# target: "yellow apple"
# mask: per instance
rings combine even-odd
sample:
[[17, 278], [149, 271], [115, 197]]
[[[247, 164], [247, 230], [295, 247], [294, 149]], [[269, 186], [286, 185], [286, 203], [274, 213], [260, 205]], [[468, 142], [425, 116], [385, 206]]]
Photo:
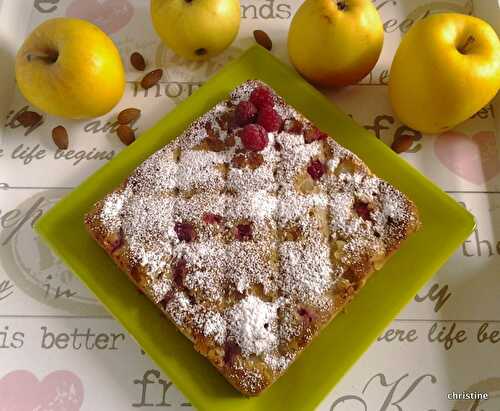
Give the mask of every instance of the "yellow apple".
[[100, 116], [110, 111], [122, 97], [125, 85], [125, 74], [119, 52], [111, 39], [96, 26], [84, 20], [69, 18], [55, 18], [46, 21], [38, 26], [28, 37], [18, 52], [16, 58], [16, 79], [21, 92], [32, 105], [49, 114], [74, 119], [90, 118]]
[[496, 94], [500, 86], [500, 43], [497, 35], [490, 25], [477, 17], [452, 13], [445, 13], [429, 16], [415, 24], [404, 37], [397, 51], [391, 67], [389, 85], [391, 103], [396, 114], [403, 123], [417, 130], [428, 133], [436, 133], [444, 131], [467, 119], [489, 102]]
[[370, 72], [378, 60], [383, 44], [383, 26], [379, 15], [371, 0], [306, 0], [298, 10], [292, 20], [288, 36], [288, 49], [290, 60], [297, 70], [309, 81], [320, 86], [342, 86], [356, 83]]
[[240, 5], [239, 0], [151, 0], [151, 13], [154, 27], [163, 42], [177, 54], [190, 60], [205, 60], [222, 52], [233, 42], [239, 30], [240, 20]]

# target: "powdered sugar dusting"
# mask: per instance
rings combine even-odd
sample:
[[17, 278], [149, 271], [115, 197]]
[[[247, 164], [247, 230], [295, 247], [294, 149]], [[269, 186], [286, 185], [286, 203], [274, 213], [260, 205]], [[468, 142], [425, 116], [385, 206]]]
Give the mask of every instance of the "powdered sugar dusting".
[[273, 280], [275, 273], [269, 262], [269, 253], [273, 246], [268, 242], [255, 243], [251, 242], [233, 242], [227, 246], [226, 265], [226, 273], [227, 277], [239, 293], [245, 293], [249, 291], [251, 286], [258, 284], [262, 285], [265, 291], [270, 291], [276, 289], [276, 285]]
[[194, 308], [192, 307], [188, 298], [185, 294], [180, 292], [176, 292], [173, 297], [168, 303], [164, 309], [169, 313], [170, 317], [177, 325], [182, 327], [184, 323], [186, 323], [188, 319], [188, 316], [193, 314]]
[[285, 241], [279, 247], [279, 251], [282, 267], [282, 271], [278, 280], [280, 287], [283, 291], [284, 295], [309, 304], [316, 305], [323, 301], [323, 295], [333, 286], [332, 270], [330, 265], [329, 252], [329, 247], [325, 244], [319, 241], [310, 241], [306, 243], [301, 243], [290, 241]]
[[219, 272], [213, 271], [209, 272], [194, 270], [186, 275], [184, 282], [187, 288], [196, 293], [198, 293], [205, 299], [210, 302], [217, 303], [222, 301], [224, 295], [223, 290], [223, 275]]
[[172, 229], [174, 223], [173, 212], [175, 202], [175, 198], [167, 196], [168, 197], [148, 196], [132, 196], [122, 209], [122, 225], [123, 235], [128, 243], [130, 257], [144, 266], [148, 267], [151, 274], [154, 275], [166, 267], [172, 254], [172, 245], [171, 240], [175, 234]]
[[[315, 333], [310, 324], [324, 325], [340, 308], [333, 305], [336, 283], [344, 273], [382, 256], [399, 244], [419, 219], [406, 197], [387, 183], [372, 175], [361, 160], [331, 139], [306, 142], [302, 132], [292, 128], [268, 134], [269, 143], [254, 164], [233, 162], [237, 155], [251, 156], [239, 138], [240, 128], [225, 122], [238, 102], [248, 99], [252, 91], [263, 83], [249, 80], [232, 93], [229, 101], [220, 103], [194, 123], [174, 142], [155, 153], [138, 167], [121, 188], [105, 197], [94, 219], [109, 238], [113, 251], [137, 271], [141, 281], [137, 281], [151, 300], [158, 304], [178, 327], [208, 351], [212, 361], [238, 373], [239, 385], [247, 392], [258, 392], [286, 369]], [[301, 123], [302, 129], [311, 128], [310, 122], [274, 94], [275, 111], [290, 124]], [[317, 181], [308, 176], [307, 166], [314, 161], [321, 161], [325, 173]], [[211, 149], [206, 139], [219, 140]]]
[[211, 239], [207, 239], [206, 241], [189, 243], [177, 241], [173, 251], [176, 258], [184, 258], [193, 269], [197, 269], [205, 271], [208, 267], [213, 272], [223, 272], [227, 264], [227, 251], [225, 245], [219, 241]]
[[277, 217], [280, 222], [284, 223], [302, 218], [313, 208], [322, 207], [326, 207], [328, 201], [328, 197], [322, 193], [307, 195], [302, 195], [290, 190], [284, 190], [280, 195], [279, 207], [276, 209]]
[[105, 198], [100, 215], [101, 220], [104, 226], [110, 231], [115, 231], [119, 228], [121, 223], [119, 216], [125, 202], [127, 196], [126, 193], [121, 192], [117, 191], [110, 194]]
[[295, 355], [291, 352], [290, 355], [281, 355], [274, 353], [266, 353], [263, 358], [266, 364], [268, 364], [271, 369], [276, 372], [280, 373], [285, 370], [294, 359]]
[[250, 295], [232, 307], [228, 313], [228, 329], [230, 336], [234, 337], [236, 341], [241, 348], [244, 355], [249, 355], [254, 354], [259, 355], [265, 352], [269, 352], [277, 346], [278, 340], [276, 334], [272, 331], [276, 326], [278, 305], [275, 303], [267, 303], [254, 296]]
[[159, 276], [159, 277], [151, 280], [145, 290], [153, 302], [158, 303], [172, 290], [173, 285], [172, 280], [163, 276]]
[[208, 337], [212, 337], [215, 341], [217, 343], [221, 345], [223, 344], [226, 338], [226, 322], [220, 313], [211, 311], [206, 314], [205, 322], [203, 328], [203, 334]]
[[280, 153], [281, 155], [281, 161], [278, 167], [277, 177], [284, 187], [292, 191], [295, 177], [304, 170], [310, 161], [320, 155], [321, 151], [321, 143], [317, 141], [310, 144], [304, 144], [302, 136], [293, 135], [283, 132], [278, 135], [276, 141], [280, 143], [283, 148]]
[[179, 189], [189, 191], [189, 190], [198, 189], [214, 191], [221, 191], [225, 186], [223, 173], [220, 166], [229, 160], [228, 155], [220, 153], [195, 150], [187, 150], [182, 153], [178, 166], [176, 180]]
[[176, 188], [177, 180], [176, 176], [177, 170], [177, 163], [174, 157], [174, 147], [166, 147], [155, 153], [141, 164], [129, 178], [128, 184], [132, 189], [136, 186], [141, 192], [162, 193], [174, 190]]
[[278, 199], [275, 195], [264, 190], [260, 190], [256, 191], [246, 192], [240, 196], [229, 199], [226, 215], [230, 218], [239, 219], [249, 219], [258, 222], [270, 221], [274, 219], [278, 204]]
[[[263, 156], [264, 163], [259, 167], [253, 170], [249, 168], [230, 168], [226, 182], [227, 188], [238, 193], [245, 193], [262, 191], [275, 192], [278, 186], [274, 173], [276, 165], [279, 161], [279, 155], [273, 148], [274, 137], [273, 133], [269, 133], [269, 143], [265, 150], [259, 153]], [[236, 149], [242, 147], [241, 142], [238, 137]]]

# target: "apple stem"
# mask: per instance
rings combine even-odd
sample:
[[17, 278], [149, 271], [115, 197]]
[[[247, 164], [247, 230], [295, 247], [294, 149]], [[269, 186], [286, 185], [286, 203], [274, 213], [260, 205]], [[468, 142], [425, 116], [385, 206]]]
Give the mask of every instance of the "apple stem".
[[36, 60], [38, 59], [43, 61], [49, 64], [52, 64], [56, 62], [59, 56], [58, 52], [50, 50], [44, 53], [30, 52], [26, 54], [26, 57], [28, 61]]
[[337, 8], [341, 11], [345, 11], [347, 9], [347, 5], [345, 0], [340, 0], [336, 2]]
[[475, 42], [475, 38], [471, 35], [469, 35], [463, 45], [458, 47], [458, 51], [462, 54], [466, 54], [470, 45], [471, 45]]

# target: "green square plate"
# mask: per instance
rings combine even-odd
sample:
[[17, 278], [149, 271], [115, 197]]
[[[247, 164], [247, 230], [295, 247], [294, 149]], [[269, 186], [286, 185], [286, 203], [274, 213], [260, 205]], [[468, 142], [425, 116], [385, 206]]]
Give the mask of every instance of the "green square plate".
[[[318, 91], [261, 47], [254, 46], [224, 68], [184, 102], [180, 104], [152, 128], [58, 203], [37, 222], [36, 229], [52, 249], [90, 289], [166, 373], [197, 409], [207, 411], [263, 411], [283, 409], [283, 403], [288, 411], [312, 411], [374, 340], [474, 229], [474, 219], [468, 212], [366, 130], [351, 120]], [[338, 316], [273, 386], [259, 397], [248, 399], [238, 394], [203, 357], [194, 351], [191, 342], [179, 333], [144, 296], [140, 295], [109, 258], [84, 230], [83, 216], [93, 203], [115, 187], [145, 159], [181, 133], [188, 124], [227, 96], [232, 89], [244, 81], [254, 78], [267, 82], [292, 105], [345, 146], [360, 156], [374, 172], [405, 192], [418, 206], [423, 224], [421, 231], [411, 237], [380, 271], [373, 277], [350, 305], [347, 313]]]

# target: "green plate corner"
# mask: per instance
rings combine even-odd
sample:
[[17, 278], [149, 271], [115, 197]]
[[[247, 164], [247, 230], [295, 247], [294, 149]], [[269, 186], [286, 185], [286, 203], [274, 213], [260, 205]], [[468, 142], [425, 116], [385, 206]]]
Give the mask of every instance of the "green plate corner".
[[[475, 228], [475, 222], [471, 214], [371, 134], [339, 110], [323, 95], [294, 72], [261, 47], [255, 45], [237, 59], [228, 64], [191, 96], [169, 113], [153, 127], [54, 206], [37, 223], [35, 229], [55, 253], [88, 287], [172, 380], [199, 411], [256, 411], [281, 410], [285, 403], [287, 411], [307, 411], [315, 408], [375, 339]], [[238, 394], [201, 355], [195, 352], [190, 342], [176, 330], [146, 298], [140, 294], [85, 231], [82, 218], [92, 204], [116, 186], [146, 158], [177, 136], [195, 119], [227, 96], [233, 88], [248, 79], [260, 79], [269, 84], [291, 104], [342, 144], [362, 158], [374, 172], [406, 193], [417, 204], [423, 225], [422, 229], [406, 241], [380, 272], [373, 277], [350, 305], [346, 313], [339, 315], [304, 352], [281, 379], [259, 397], [248, 399]]]

